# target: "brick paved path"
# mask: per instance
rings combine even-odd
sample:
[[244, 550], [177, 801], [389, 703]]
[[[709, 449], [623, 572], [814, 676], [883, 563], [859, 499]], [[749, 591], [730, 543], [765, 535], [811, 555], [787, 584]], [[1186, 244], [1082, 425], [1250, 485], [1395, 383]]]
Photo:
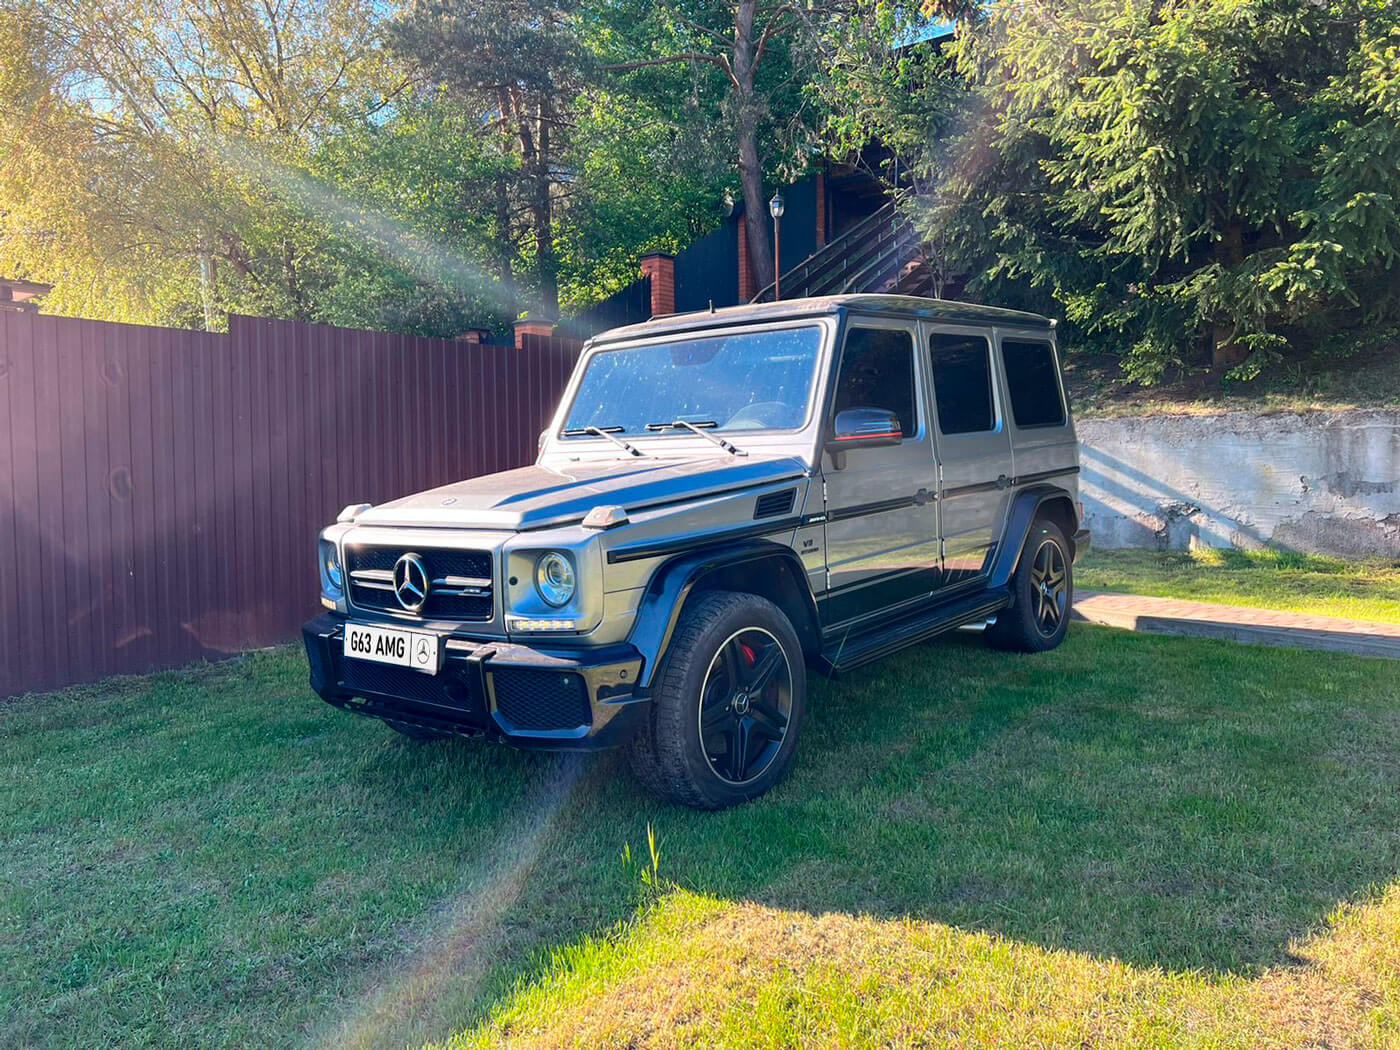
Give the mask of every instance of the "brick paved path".
[[1139, 631], [1224, 639], [1245, 643], [1328, 650], [1400, 659], [1400, 625], [1186, 600], [1101, 592], [1080, 591], [1075, 596], [1074, 617], [1080, 620]]

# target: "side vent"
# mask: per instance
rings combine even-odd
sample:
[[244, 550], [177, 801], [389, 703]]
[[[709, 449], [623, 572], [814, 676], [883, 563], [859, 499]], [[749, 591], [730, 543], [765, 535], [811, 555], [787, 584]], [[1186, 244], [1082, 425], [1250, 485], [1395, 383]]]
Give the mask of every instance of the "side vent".
[[757, 499], [755, 507], [754, 518], [759, 519], [786, 514], [792, 510], [796, 493], [794, 488], [762, 495]]

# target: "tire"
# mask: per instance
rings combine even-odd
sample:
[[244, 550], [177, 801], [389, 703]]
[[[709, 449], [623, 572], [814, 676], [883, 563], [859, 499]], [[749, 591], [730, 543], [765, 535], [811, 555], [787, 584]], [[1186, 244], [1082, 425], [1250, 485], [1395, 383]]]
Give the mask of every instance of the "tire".
[[1041, 652], [1058, 647], [1066, 634], [1073, 602], [1072, 556], [1063, 533], [1054, 522], [1046, 518], [1038, 518], [1031, 527], [1011, 582], [1013, 604], [999, 613], [994, 623], [984, 632], [988, 643], [996, 648], [1022, 652]]
[[660, 799], [699, 809], [720, 809], [755, 798], [770, 789], [790, 768], [805, 711], [806, 671], [800, 642], [788, 618], [768, 600], [747, 593], [712, 591], [693, 598], [683, 610], [655, 684], [649, 716], [630, 743], [629, 756], [633, 772], [646, 790]]
[[404, 737], [415, 742], [424, 742], [449, 738], [452, 734], [413, 725], [406, 723], [386, 719], [385, 724]]

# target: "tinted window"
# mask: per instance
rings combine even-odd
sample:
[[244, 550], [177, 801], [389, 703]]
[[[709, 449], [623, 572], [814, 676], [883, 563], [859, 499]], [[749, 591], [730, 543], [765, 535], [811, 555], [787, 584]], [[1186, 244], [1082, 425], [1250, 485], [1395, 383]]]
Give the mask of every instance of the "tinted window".
[[903, 435], [908, 437], [918, 429], [914, 394], [915, 386], [912, 336], [908, 332], [882, 329], [852, 328], [847, 336], [835, 398], [835, 413], [852, 408], [874, 408], [894, 412], [899, 419]]
[[930, 340], [930, 355], [934, 388], [940, 431], [946, 435], [993, 430], [995, 425], [990, 360], [990, 344], [984, 337], [947, 334], [933, 334]]
[[1050, 344], [1037, 341], [1005, 340], [1001, 344], [1013, 416], [1018, 427], [1030, 427], [1060, 425], [1065, 422], [1065, 412], [1061, 397], [1054, 355]]

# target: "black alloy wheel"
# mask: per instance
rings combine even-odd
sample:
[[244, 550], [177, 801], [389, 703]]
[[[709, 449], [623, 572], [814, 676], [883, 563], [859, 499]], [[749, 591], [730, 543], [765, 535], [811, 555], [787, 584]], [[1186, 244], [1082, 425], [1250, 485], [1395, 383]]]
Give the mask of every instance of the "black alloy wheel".
[[719, 809], [757, 798], [778, 782], [791, 765], [800, 735], [806, 695], [806, 668], [803, 647], [789, 619], [775, 604], [756, 594], [715, 590], [694, 595], [683, 610], [653, 686], [651, 708], [630, 744], [630, 765], [644, 788], [661, 799], [699, 809]]
[[1039, 652], [1057, 647], [1067, 632], [1073, 601], [1073, 571], [1069, 545], [1062, 530], [1049, 518], [1039, 518], [1033, 523], [1022, 549], [1018, 563], [1010, 581], [1011, 605], [1000, 611], [985, 633], [986, 642], [997, 648], [1023, 652]]
[[792, 707], [792, 673], [787, 656], [778, 640], [764, 628], [754, 627], [735, 632], [722, 645], [709, 666], [702, 689], [698, 714], [701, 745], [706, 761], [717, 776], [733, 785], [750, 783], [766, 771], [780, 751], [790, 723]]
[[1055, 635], [1068, 612], [1068, 574], [1065, 554], [1060, 544], [1052, 537], [1046, 537], [1041, 542], [1034, 556], [1030, 575], [1032, 599], [1034, 608], [1034, 621], [1041, 634], [1048, 638]]

